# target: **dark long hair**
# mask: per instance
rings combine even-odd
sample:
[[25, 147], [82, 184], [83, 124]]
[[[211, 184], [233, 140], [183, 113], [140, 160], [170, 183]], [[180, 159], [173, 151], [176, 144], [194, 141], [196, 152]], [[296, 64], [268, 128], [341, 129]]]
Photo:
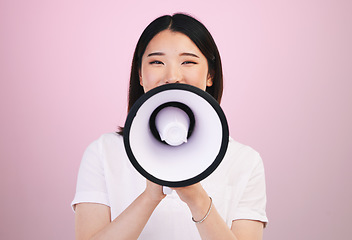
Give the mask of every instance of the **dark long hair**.
[[[223, 90], [223, 78], [221, 61], [218, 49], [211, 35], [205, 26], [201, 22], [190, 16], [182, 13], [178, 13], [173, 15], [165, 15], [156, 19], [148, 25], [141, 35], [137, 43], [132, 62], [130, 78], [128, 101], [128, 111], [129, 111], [138, 98], [144, 94], [144, 90], [140, 83], [139, 73], [141, 68], [141, 64], [143, 55], [147, 46], [154, 36], [166, 29], [176, 32], [182, 33], [189, 37], [195, 44], [206, 58], [208, 63], [208, 70], [213, 82], [212, 86], [206, 88], [206, 92], [212, 95], [220, 104]], [[120, 128], [119, 134], [123, 134], [123, 128]]]

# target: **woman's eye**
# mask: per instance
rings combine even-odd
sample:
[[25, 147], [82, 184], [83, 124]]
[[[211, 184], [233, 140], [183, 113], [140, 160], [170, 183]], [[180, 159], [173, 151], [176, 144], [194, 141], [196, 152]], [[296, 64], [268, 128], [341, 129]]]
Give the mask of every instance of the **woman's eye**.
[[163, 64], [163, 62], [159, 61], [155, 60], [157, 61], [152, 61], [148, 64]]
[[181, 64], [188, 64], [186, 65], [191, 64], [198, 64], [196, 62], [190, 61], [185, 61]]

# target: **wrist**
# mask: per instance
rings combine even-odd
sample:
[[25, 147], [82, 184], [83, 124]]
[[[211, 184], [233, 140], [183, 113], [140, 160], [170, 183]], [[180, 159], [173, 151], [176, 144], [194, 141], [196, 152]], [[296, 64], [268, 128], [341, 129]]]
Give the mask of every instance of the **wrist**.
[[142, 199], [146, 202], [151, 204], [155, 204], [157, 205], [162, 201], [165, 196], [166, 195], [160, 194], [156, 194], [152, 192], [144, 191], [141, 195]]
[[210, 201], [210, 204], [208, 210], [202, 219], [198, 220], [195, 220], [193, 216], [192, 218], [193, 222], [195, 222], [197, 224], [202, 223], [209, 215], [211, 211], [213, 203], [212, 205], [212, 199], [213, 198], [209, 197]]
[[195, 221], [202, 220], [209, 210], [209, 207], [212, 203], [212, 201], [210, 197], [206, 194], [202, 194], [202, 195], [198, 197], [193, 201], [187, 204], [191, 212], [193, 218]]

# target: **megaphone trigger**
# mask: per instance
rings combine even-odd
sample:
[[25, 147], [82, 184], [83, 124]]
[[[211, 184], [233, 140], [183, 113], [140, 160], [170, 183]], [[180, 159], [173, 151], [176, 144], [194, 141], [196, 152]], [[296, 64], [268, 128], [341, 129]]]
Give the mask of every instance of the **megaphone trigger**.
[[173, 191], [174, 190], [168, 187], [164, 186], [163, 187], [163, 193], [167, 195], [172, 193]]

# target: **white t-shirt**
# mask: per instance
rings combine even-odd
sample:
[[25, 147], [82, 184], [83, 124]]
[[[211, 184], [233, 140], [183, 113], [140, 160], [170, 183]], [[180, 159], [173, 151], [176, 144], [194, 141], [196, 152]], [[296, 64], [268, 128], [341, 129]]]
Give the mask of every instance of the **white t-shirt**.
[[[124, 148], [123, 137], [115, 133], [105, 134], [88, 146], [83, 156], [78, 176], [76, 193], [72, 205], [84, 202], [90, 202], [104, 204], [110, 207], [112, 221], [122, 212], [144, 191], [146, 184], [145, 178], [135, 170], [128, 158]], [[266, 223], [267, 219], [265, 210], [266, 204], [265, 175], [262, 161], [258, 153], [251, 148], [237, 142], [230, 138], [226, 155], [216, 170], [200, 183], [212, 198], [215, 207], [230, 228], [232, 221], [238, 219], [248, 219], [261, 221]], [[185, 203], [181, 201], [175, 191], [165, 197], [157, 207], [142, 232], [139, 239], [157, 240], [162, 239], [200, 239], [198, 231], [191, 219], [191, 212]]]

